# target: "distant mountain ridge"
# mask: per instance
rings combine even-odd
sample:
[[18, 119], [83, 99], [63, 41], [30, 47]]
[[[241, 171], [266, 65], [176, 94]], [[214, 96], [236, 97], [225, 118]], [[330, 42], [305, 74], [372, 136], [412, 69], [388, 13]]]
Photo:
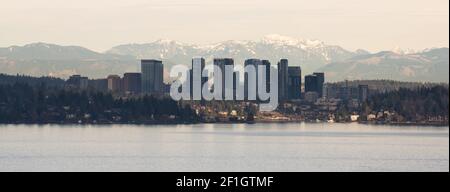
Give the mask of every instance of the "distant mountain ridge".
[[0, 69], [2, 73], [14, 74], [18, 73], [36, 76], [48, 75], [57, 77], [66, 78], [73, 74], [81, 74], [93, 78], [103, 78], [110, 74], [121, 74], [132, 71], [139, 71], [139, 60], [146, 58], [159, 59], [163, 60], [166, 72], [175, 64], [181, 64], [190, 65], [193, 56], [204, 56], [209, 64], [216, 57], [230, 57], [235, 59], [235, 64], [243, 64], [244, 60], [250, 58], [269, 59], [274, 66], [280, 58], [288, 58], [290, 66], [301, 66], [303, 75], [317, 71], [325, 71], [327, 80], [336, 81], [348, 79], [387, 79], [411, 81], [421, 81], [448, 82], [448, 48], [431, 49], [412, 53], [410, 50], [404, 51], [397, 48], [395, 52], [389, 51], [381, 52], [373, 54], [363, 49], [359, 49], [353, 52], [336, 45], [328, 45], [318, 40], [311, 40], [299, 39], [277, 35], [268, 35], [257, 41], [237, 41], [233, 40], [205, 45], [197, 45], [184, 43], [171, 40], [158, 40], [151, 43], [117, 45], [104, 53], [100, 53], [78, 46], [61, 46], [53, 44], [35, 43], [23, 46], [12, 46], [0, 49]]
[[175, 64], [189, 64], [191, 60], [192, 56], [200, 56], [205, 57], [207, 61], [211, 62], [214, 57], [229, 57], [234, 59], [236, 64], [243, 64], [246, 58], [258, 58], [270, 60], [272, 64], [276, 64], [281, 58], [285, 58], [289, 59], [289, 64], [293, 66], [301, 66], [305, 72], [310, 72], [325, 65], [330, 62], [342, 61], [358, 55], [368, 53], [367, 51], [361, 50], [357, 52], [348, 51], [339, 46], [327, 45], [323, 42], [318, 40], [308, 40], [298, 39], [277, 35], [268, 35], [257, 41], [235, 41], [233, 40], [205, 45], [193, 45], [170, 40], [159, 40], [151, 43], [139, 44], [127, 44], [114, 47], [105, 53], [121, 55], [131, 55], [137, 58], [157, 58], [161, 59], [170, 65]]
[[384, 79], [404, 81], [412, 81], [449, 82], [449, 48], [437, 48], [409, 54], [401, 54], [390, 51], [385, 51], [377, 53], [358, 56], [352, 58], [345, 61], [331, 63], [317, 70], [327, 73], [327, 81], [341, 81], [345, 79], [351, 80], [370, 79]]
[[41, 43], [34, 43], [23, 46], [12, 46], [5, 48], [0, 48], [0, 72], [10, 74], [23, 74], [35, 76], [52, 76], [56, 77], [67, 78], [71, 75], [76, 74], [80, 74], [95, 78], [104, 77], [108, 74], [121, 74], [125, 71], [137, 71], [138, 62], [133, 56], [128, 56], [100, 53], [78, 46], [62, 46], [53, 44]]

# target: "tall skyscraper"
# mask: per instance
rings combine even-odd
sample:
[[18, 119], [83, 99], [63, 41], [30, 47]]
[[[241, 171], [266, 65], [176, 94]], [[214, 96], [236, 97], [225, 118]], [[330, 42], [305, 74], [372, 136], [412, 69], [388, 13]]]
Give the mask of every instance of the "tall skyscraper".
[[141, 91], [141, 73], [125, 73], [123, 79], [123, 81], [124, 91], [131, 94], [139, 94]]
[[325, 80], [325, 74], [322, 72], [314, 72], [313, 75], [316, 75], [318, 79], [317, 90], [317, 91], [319, 95], [319, 97], [322, 97], [323, 95], [323, 87]]
[[250, 82], [250, 78], [249, 74], [245, 73], [244, 76], [244, 98], [247, 100], [249, 100], [249, 94], [250, 92], [254, 92], [254, 96], [255, 94], [257, 97], [258, 89], [258, 66], [261, 65], [262, 65], [262, 61], [259, 59], [248, 59], [244, 62], [244, 65], [245, 67], [249, 66], [253, 66], [255, 70], [255, 77], [251, 77], [254, 78], [255, 78], [255, 86], [253, 87], [249, 84]]
[[144, 93], [163, 93], [163, 66], [162, 61], [158, 60], [141, 60], [141, 73], [142, 71], [141, 78], [141, 87], [142, 85], [141, 91]]
[[[221, 85], [222, 93], [222, 99], [225, 99], [225, 93], [227, 89], [226, 90], [225, 83], [225, 66], [232, 66], [234, 69], [234, 60], [231, 58], [215, 58], [214, 61], [214, 65], [217, 66], [220, 71], [214, 71], [214, 85], [218, 85], [215, 83], [219, 81], [218, 76], [216, 76], [216, 74], [221, 73], [221, 81], [222, 87]], [[233, 72], [233, 79], [232, 88], [229, 88], [231, 89], [227, 91], [231, 91], [233, 94], [233, 98], [234, 98], [236, 91], [236, 73]], [[219, 86], [214, 86], [214, 89], [217, 89], [215, 88]]]
[[264, 67], [266, 76], [265, 80], [266, 84], [266, 92], [269, 92], [270, 90], [270, 76], [271, 64], [269, 60], [262, 60], [262, 64]]
[[301, 67], [297, 66], [290, 66], [292, 67], [288, 67], [288, 99], [300, 99], [301, 97]]
[[286, 100], [288, 97], [288, 60], [286, 59], [281, 59], [278, 63], [277, 67], [278, 69], [278, 88], [279, 100]]
[[[205, 83], [207, 83], [208, 79], [208, 77], [202, 77], [202, 73], [205, 68], [205, 59], [200, 57], [197, 57], [192, 59], [192, 67], [190, 71], [189, 70], [190, 76], [190, 92], [191, 99], [197, 100], [198, 99], [202, 100], [202, 88]], [[198, 91], [194, 93], [194, 84], [199, 85], [201, 86], [196, 88], [198, 88]], [[200, 70], [196, 71], [197, 75], [195, 77], [193, 71], [195, 66], [196, 67]], [[193, 97], [196, 93], [198, 98]]]

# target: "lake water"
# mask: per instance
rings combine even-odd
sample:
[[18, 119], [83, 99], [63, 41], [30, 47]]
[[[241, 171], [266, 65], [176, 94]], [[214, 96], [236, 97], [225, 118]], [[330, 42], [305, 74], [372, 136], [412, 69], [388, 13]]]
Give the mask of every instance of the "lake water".
[[285, 124], [219, 124], [148, 126], [124, 125], [93, 126], [55, 125], [0, 125], [0, 171], [444, 171], [449, 172], [449, 127], [408, 126], [382, 126], [355, 124], [329, 124], [287, 123]]

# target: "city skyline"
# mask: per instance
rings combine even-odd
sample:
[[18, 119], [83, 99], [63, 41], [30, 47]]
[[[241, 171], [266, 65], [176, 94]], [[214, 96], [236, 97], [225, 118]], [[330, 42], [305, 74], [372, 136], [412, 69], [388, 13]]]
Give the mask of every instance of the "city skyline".
[[[316, 39], [351, 50], [363, 48], [373, 52], [397, 48], [420, 50], [433, 47], [448, 47], [448, 1], [443, 0], [423, 1], [397, 1], [393, 2], [385, 0], [376, 2], [362, 1], [354, 1], [343, 4], [333, 0], [322, 2], [283, 0], [279, 2], [266, 2], [254, 0], [240, 1], [214, 1], [198, 0], [187, 3], [179, 0], [165, 1], [123, 1], [107, 2], [102, 0], [90, 1], [64, 2], [48, 0], [1, 2], [0, 12], [9, 16], [0, 18], [0, 23], [3, 29], [0, 33], [0, 46], [22, 45], [34, 42], [44, 42], [67, 45], [80, 45], [96, 51], [102, 52], [116, 45], [126, 43], [143, 43], [152, 42], [158, 39], [169, 39], [196, 44], [206, 44], [230, 40], [255, 40], [267, 34], [281, 34], [297, 38]], [[78, 34], [90, 34], [81, 36]]]
[[48, 0], [0, 0], [0, 172], [169, 172], [152, 180], [150, 188], [183, 191], [212, 190], [276, 191], [300, 187], [298, 172], [449, 172], [449, 0], [321, 0], [87, 0], [68, 1]]
[[[190, 81], [190, 99], [195, 100], [203, 100], [201, 92], [195, 92], [196, 96], [194, 98], [194, 84], [200, 84], [195, 88], [201, 90], [204, 84], [211, 80], [213, 85], [217, 80], [221, 84], [222, 98], [226, 98], [225, 94], [227, 89], [226, 80], [232, 87], [232, 100], [242, 97], [246, 100], [259, 100], [256, 98], [250, 99], [249, 92], [258, 92], [259, 81], [265, 81], [265, 91], [269, 92], [271, 89], [270, 82], [271, 78], [270, 73], [274, 72], [277, 73], [277, 89], [278, 99], [283, 100], [291, 99], [293, 100], [301, 98], [302, 77], [301, 66], [288, 66], [288, 59], [281, 59], [276, 65], [272, 65], [270, 61], [253, 58], [247, 59], [242, 67], [248, 67], [250, 64], [253, 69], [248, 69], [242, 68], [243, 71], [235, 67], [233, 58], [214, 58], [214, 62], [210, 66], [214, 68], [212, 72], [221, 74], [220, 76], [209, 77], [202, 77], [200, 74], [207, 72], [205, 60], [203, 57], [194, 57], [192, 60], [192, 66], [183, 72], [189, 74], [189, 80], [180, 80], [183, 78], [177, 78], [177, 80], [184, 81], [180, 85]], [[164, 74], [162, 70], [164, 64], [162, 61], [153, 59], [141, 59], [141, 72], [124, 72], [122, 78], [120, 74], [111, 74], [104, 78], [93, 79], [77, 74], [70, 76], [66, 82], [69, 88], [84, 89], [92, 88], [98, 91], [109, 91], [113, 93], [142, 94], [154, 94], [167, 93], [168, 89], [164, 89], [164, 85], [172, 86], [170, 85], [176, 81], [165, 83], [163, 82]], [[305, 92], [316, 92], [320, 98], [322, 95], [322, 88], [325, 82], [325, 73], [321, 72], [315, 72], [310, 75], [305, 75]], [[232, 66], [232, 78], [228, 81], [226, 77], [226, 65]], [[243, 86], [245, 93], [239, 96], [237, 90], [239, 86]], [[307, 76], [313, 76], [318, 78], [314, 80], [306, 81]], [[160, 87], [152, 91], [147, 87]], [[99, 84], [103, 79], [106, 83]], [[257, 73], [252, 76], [248, 73]], [[262, 73], [257, 71], [264, 69]], [[242, 80], [238, 79], [241, 75]], [[243, 73], [243, 75], [238, 74]], [[258, 76], [263, 75], [263, 77]]]

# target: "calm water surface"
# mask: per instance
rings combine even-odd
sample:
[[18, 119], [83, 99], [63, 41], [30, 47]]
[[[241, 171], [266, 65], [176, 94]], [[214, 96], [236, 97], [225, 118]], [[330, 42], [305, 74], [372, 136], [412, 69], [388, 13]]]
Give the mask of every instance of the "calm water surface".
[[233, 125], [223, 124], [148, 126], [124, 125], [103, 126], [17, 125], [0, 125], [0, 171], [444, 171], [449, 172], [449, 127], [403, 126], [381, 126], [354, 124], [319, 124], [291, 123], [289, 124], [239, 124]]

